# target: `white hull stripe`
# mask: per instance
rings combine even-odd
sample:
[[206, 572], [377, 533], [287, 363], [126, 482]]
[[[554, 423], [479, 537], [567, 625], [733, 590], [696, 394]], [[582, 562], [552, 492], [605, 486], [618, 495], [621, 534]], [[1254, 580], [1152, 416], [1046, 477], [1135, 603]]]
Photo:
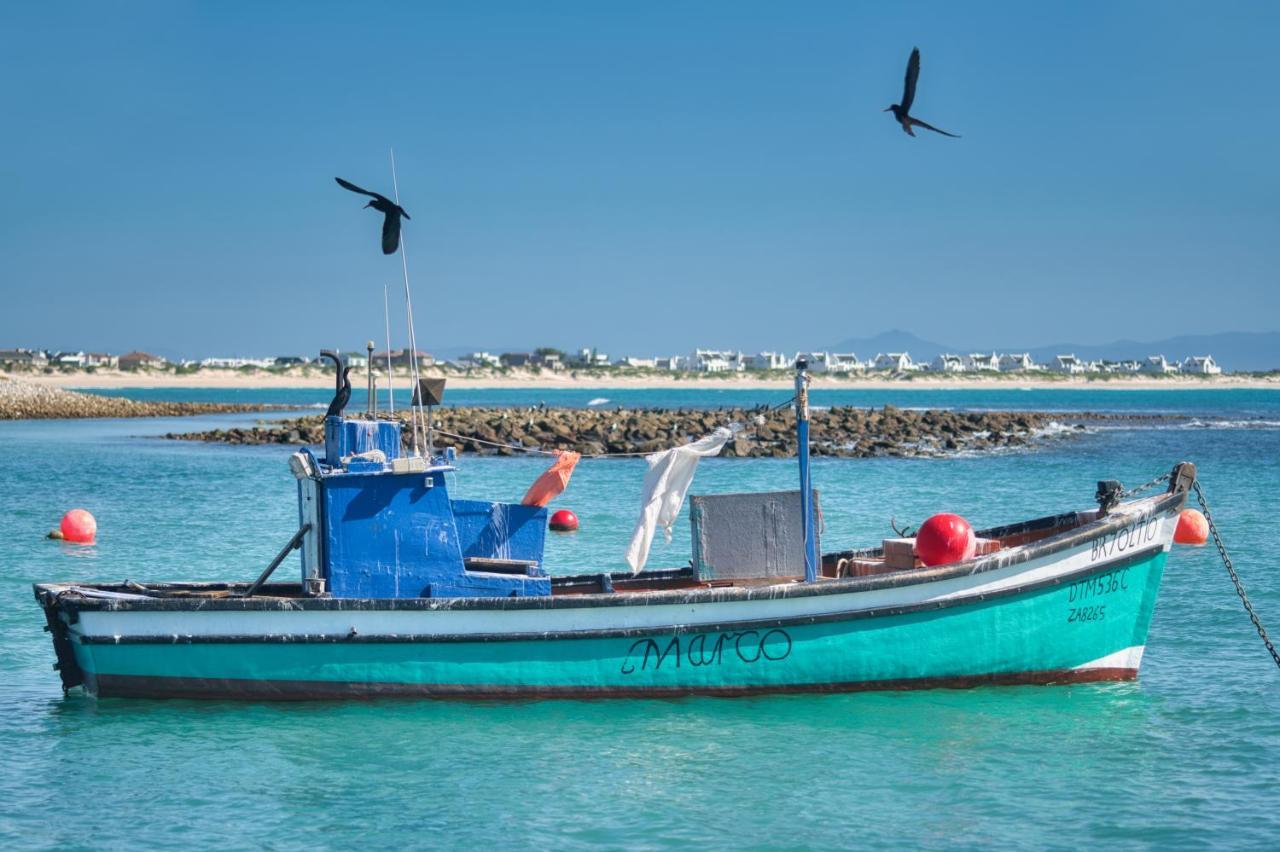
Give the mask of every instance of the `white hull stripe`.
[[163, 611], [113, 610], [81, 611], [79, 622], [70, 627], [73, 634], [96, 637], [148, 636], [347, 635], [353, 630], [362, 635], [497, 635], [657, 629], [829, 616], [958, 603], [1049, 583], [1062, 576], [1087, 571], [1096, 564], [1103, 571], [1111, 560], [1094, 560], [1088, 547], [982, 573], [934, 582], [822, 596], [641, 606], [532, 610], [351, 610], [233, 611], [223, 610]]

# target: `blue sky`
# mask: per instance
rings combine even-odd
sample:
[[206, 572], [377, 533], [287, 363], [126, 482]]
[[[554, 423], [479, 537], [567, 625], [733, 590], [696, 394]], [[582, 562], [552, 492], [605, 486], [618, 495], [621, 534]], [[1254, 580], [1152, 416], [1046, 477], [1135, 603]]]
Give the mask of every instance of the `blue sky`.
[[[400, 285], [399, 260], [378, 253], [378, 216], [332, 182], [335, 175], [390, 193], [388, 146], [396, 148], [421, 347], [587, 345], [633, 354], [683, 352], [693, 345], [798, 348], [904, 327], [926, 338], [971, 345], [1095, 342], [1230, 330], [1271, 331], [1280, 327], [1279, 97], [1280, 3], [749, 3], [3, 4], [0, 8], [0, 291], [0, 346], [152, 350], [181, 355], [289, 353], [382, 338], [382, 285]], [[924, 61], [914, 113], [965, 138], [906, 137], [881, 109], [899, 98], [906, 57], [916, 44]]]

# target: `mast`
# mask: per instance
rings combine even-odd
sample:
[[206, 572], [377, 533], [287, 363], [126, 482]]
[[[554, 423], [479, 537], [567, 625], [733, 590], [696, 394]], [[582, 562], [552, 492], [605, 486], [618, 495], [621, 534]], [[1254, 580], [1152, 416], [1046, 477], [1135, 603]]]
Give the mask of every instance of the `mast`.
[[375, 346], [374, 341], [371, 339], [367, 341], [367, 356], [366, 361], [367, 383], [367, 412], [372, 418], [376, 413], [376, 400], [374, 384], [374, 375], [373, 371], [374, 361], [373, 355]]
[[388, 399], [388, 410], [391, 415], [395, 413], [394, 398], [394, 388], [392, 376], [391, 349], [391, 338], [389, 320], [389, 304], [388, 287], [384, 283], [384, 322], [386, 334], [386, 355]]
[[[407, 266], [406, 242], [402, 232], [399, 250], [402, 261], [410, 354], [410, 377], [414, 388], [420, 387], [419, 380], [418, 357], [412, 299]], [[411, 403], [411, 419], [413, 428], [412, 445], [414, 456], [420, 456], [420, 434], [422, 430], [421, 421], [423, 414], [421, 398], [416, 406]], [[394, 152], [391, 148], [390, 157], [395, 202], [399, 207], [400, 201]]]
[[800, 478], [800, 499], [805, 552], [805, 582], [815, 582], [818, 575], [818, 559], [815, 530], [813, 499], [810, 471], [809, 434], [809, 414], [807, 360], [798, 357], [795, 366], [796, 371], [795, 388], [796, 422]]

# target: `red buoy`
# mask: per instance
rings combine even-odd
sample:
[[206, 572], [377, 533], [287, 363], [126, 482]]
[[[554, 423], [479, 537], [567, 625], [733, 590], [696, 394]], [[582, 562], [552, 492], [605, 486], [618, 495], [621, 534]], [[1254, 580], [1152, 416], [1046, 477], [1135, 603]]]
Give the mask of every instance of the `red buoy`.
[[976, 537], [970, 524], [961, 516], [948, 513], [941, 513], [930, 517], [920, 528], [916, 535], [915, 546], [916, 554], [926, 566], [944, 565], [972, 558], [976, 549]]
[[575, 513], [566, 509], [560, 509], [553, 514], [549, 521], [549, 527], [552, 531], [565, 532], [576, 531], [579, 527], [579, 521]]
[[60, 523], [60, 530], [64, 540], [77, 543], [91, 543], [95, 540], [97, 526], [94, 516], [86, 510], [80, 509], [72, 509], [63, 516]]
[[1202, 513], [1195, 509], [1188, 508], [1183, 510], [1180, 514], [1174, 535], [1174, 541], [1179, 544], [1196, 545], [1201, 545], [1205, 544], [1209, 536], [1208, 522]]

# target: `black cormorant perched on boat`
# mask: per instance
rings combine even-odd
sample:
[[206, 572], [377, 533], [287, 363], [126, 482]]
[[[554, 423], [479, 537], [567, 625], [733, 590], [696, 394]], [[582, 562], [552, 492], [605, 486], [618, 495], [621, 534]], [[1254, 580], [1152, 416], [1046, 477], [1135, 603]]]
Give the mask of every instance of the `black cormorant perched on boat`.
[[918, 48], [913, 48], [906, 71], [904, 89], [901, 104], [893, 104], [884, 110], [891, 112], [907, 134], [914, 137], [913, 126], [921, 127], [951, 138], [961, 138], [956, 134], [952, 134], [913, 117], [909, 113], [914, 100], [916, 87], [920, 68], [920, 53]]
[[385, 215], [382, 231], [382, 253], [389, 255], [395, 253], [399, 245], [401, 222], [401, 218], [410, 219], [409, 214], [400, 206], [381, 194], [364, 189], [341, 178], [335, 177], [336, 182], [343, 188], [353, 192], [370, 196], [373, 200], [366, 204], [366, 208], [371, 207]]
[[325, 418], [330, 417], [341, 416], [350, 399], [352, 388], [349, 378], [349, 373], [353, 367], [347, 366], [342, 368], [341, 379], [342, 385], [331, 402], [326, 413]]

